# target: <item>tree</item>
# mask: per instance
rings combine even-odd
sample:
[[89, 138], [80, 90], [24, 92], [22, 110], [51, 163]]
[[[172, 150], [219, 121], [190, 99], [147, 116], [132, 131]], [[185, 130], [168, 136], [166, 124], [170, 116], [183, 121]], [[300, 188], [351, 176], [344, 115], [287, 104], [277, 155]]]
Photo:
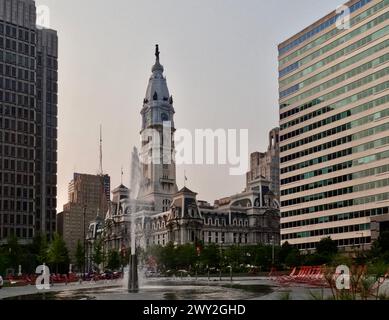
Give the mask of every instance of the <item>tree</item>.
[[120, 268], [120, 257], [119, 253], [115, 250], [110, 250], [108, 253], [107, 265], [108, 269], [112, 270], [112, 271], [116, 270]]
[[38, 234], [34, 240], [34, 244], [33, 244], [35, 248], [34, 252], [36, 255], [36, 259], [39, 265], [47, 262], [48, 260], [48, 252], [49, 246], [47, 242], [47, 238], [46, 235], [44, 235]]
[[221, 264], [221, 260], [220, 251], [221, 251], [220, 247], [215, 244], [210, 244], [205, 247], [204, 248], [200, 256], [200, 260], [203, 264], [204, 266], [213, 267], [219, 266]]
[[97, 268], [98, 270], [100, 265], [104, 260], [104, 255], [102, 245], [102, 241], [100, 240], [96, 240], [93, 245], [93, 249], [92, 260]]
[[291, 245], [287, 242], [285, 242], [281, 247], [279, 251], [279, 260], [280, 264], [281, 264], [288, 267], [293, 267], [297, 266], [301, 264], [301, 258], [300, 251], [295, 247]]
[[184, 245], [178, 246], [175, 251], [176, 256], [177, 258], [177, 262], [176, 267], [180, 268], [189, 269], [194, 265], [197, 257], [196, 250], [193, 244], [186, 244]]
[[381, 253], [389, 253], [389, 231], [385, 231], [381, 233], [380, 234], [380, 235], [377, 242], [380, 249]]
[[176, 268], [178, 263], [178, 258], [176, 254], [175, 255], [176, 250], [174, 244], [170, 242], [164, 247], [159, 246], [154, 248], [155, 252], [155, 255], [159, 261], [159, 263], [164, 267], [162, 268], [166, 270], [171, 270]]
[[9, 266], [9, 258], [8, 253], [5, 247], [0, 247], [0, 274], [5, 276], [6, 270]]
[[281, 264], [285, 264], [286, 259], [288, 255], [289, 255], [293, 248], [293, 246], [289, 244], [290, 243], [286, 241], [281, 247], [280, 251], [279, 252], [279, 260]]
[[56, 270], [57, 274], [61, 268], [62, 271], [66, 270], [67, 267], [69, 263], [69, 259], [68, 250], [64, 241], [58, 234], [55, 234], [52, 242], [49, 247], [47, 256], [50, 264], [55, 265]]
[[270, 270], [272, 266], [272, 246], [270, 246], [258, 245], [256, 249], [256, 263], [260, 268], [261, 266], [261, 270]]
[[285, 260], [285, 265], [288, 267], [295, 267], [300, 265], [301, 263], [301, 258], [299, 250], [296, 248], [292, 248], [292, 249], [286, 257]]
[[17, 237], [13, 236], [12, 236], [8, 239], [7, 243], [8, 255], [9, 264], [13, 269], [18, 270], [18, 266], [21, 264], [22, 258], [22, 249], [18, 242], [18, 241]]
[[370, 260], [382, 260], [387, 262], [388, 264], [389, 260], [389, 231], [385, 231], [381, 233], [377, 240], [373, 242], [369, 255]]
[[237, 267], [241, 264], [242, 258], [242, 251], [240, 247], [236, 245], [228, 247], [225, 251], [225, 257], [227, 258], [227, 262], [232, 266]]
[[85, 250], [81, 242], [81, 240], [78, 240], [76, 248], [74, 255], [76, 263], [76, 266], [80, 272], [82, 270], [85, 265]]
[[324, 238], [317, 244], [316, 251], [314, 254], [308, 254], [304, 256], [304, 263], [307, 265], [318, 265], [332, 263], [335, 258], [336, 258], [338, 251], [337, 245], [335, 241], [334, 241], [329, 237], [325, 238]]
[[317, 254], [324, 256], [332, 256], [338, 253], [338, 248], [336, 242], [329, 237], [328, 238], [324, 238], [317, 244], [317, 248], [316, 249]]

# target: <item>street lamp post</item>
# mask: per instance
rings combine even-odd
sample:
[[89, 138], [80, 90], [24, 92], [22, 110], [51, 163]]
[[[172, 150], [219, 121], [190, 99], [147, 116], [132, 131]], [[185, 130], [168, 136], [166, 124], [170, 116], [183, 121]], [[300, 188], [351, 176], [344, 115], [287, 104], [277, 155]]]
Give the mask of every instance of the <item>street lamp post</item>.
[[274, 268], [275, 258], [275, 242], [274, 235], [272, 235], [272, 265]]
[[86, 256], [87, 252], [86, 245], [86, 204], [83, 209], [83, 234], [84, 252], [84, 264], [83, 277], [85, 281], [86, 273]]
[[222, 249], [223, 241], [220, 241], [220, 257], [219, 261], [220, 259], [219, 272], [219, 281], [222, 281], [222, 261], [223, 251]]
[[365, 245], [364, 233], [362, 232], [357, 233], [361, 235], [361, 238], [362, 252], [363, 253], [364, 253]]

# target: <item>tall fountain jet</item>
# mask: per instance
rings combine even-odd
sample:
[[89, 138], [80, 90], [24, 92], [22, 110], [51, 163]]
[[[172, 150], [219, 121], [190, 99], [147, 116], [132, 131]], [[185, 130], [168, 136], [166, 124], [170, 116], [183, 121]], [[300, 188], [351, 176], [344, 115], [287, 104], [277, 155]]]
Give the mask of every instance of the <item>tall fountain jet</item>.
[[136, 249], [136, 221], [135, 216], [137, 207], [136, 202], [139, 190], [140, 180], [140, 167], [139, 160], [138, 151], [135, 146], [132, 153], [131, 162], [131, 186], [130, 193], [131, 215], [131, 251], [129, 264], [128, 287], [128, 292], [133, 293], [139, 291], [138, 266], [138, 259]]
[[131, 157], [131, 180], [130, 184], [131, 192], [131, 199], [137, 199], [139, 192], [140, 188], [141, 174], [140, 162], [138, 149], [134, 146], [133, 151]]

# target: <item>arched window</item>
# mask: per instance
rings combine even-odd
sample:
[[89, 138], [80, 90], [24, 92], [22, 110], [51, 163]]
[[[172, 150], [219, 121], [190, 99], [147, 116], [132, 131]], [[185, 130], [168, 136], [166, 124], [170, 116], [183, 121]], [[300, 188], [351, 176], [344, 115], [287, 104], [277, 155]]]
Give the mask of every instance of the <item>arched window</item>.
[[153, 100], [155, 101], [158, 100], [158, 95], [156, 91], [153, 96]]
[[255, 206], [256, 207], [260, 207], [260, 201], [258, 197], [255, 201], [254, 207]]

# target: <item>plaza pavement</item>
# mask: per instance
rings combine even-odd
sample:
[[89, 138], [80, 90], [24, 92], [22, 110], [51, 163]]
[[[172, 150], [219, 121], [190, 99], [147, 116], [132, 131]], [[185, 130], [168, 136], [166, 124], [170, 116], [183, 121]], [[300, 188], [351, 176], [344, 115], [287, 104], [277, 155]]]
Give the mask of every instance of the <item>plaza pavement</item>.
[[[330, 290], [321, 288], [295, 284], [286, 286], [280, 286], [275, 282], [265, 277], [256, 277], [234, 278], [232, 284], [245, 286], [252, 285], [256, 285], [267, 286], [271, 288], [270, 292], [255, 293], [244, 290], [234, 288], [226, 288], [227, 285], [231, 285], [230, 278], [223, 278], [220, 283], [219, 277], [211, 277], [210, 279], [202, 277], [197, 279], [189, 278], [172, 278], [152, 279], [148, 280], [146, 286], [141, 286], [139, 293], [128, 293], [125, 288], [123, 279], [108, 281], [73, 283], [66, 285], [60, 284], [56, 284], [49, 290], [45, 290], [46, 293], [56, 293], [57, 299], [84, 300], [90, 299], [101, 300], [215, 300], [280, 300], [284, 299], [295, 300], [312, 300], [314, 296], [328, 298], [332, 296]], [[35, 286], [4, 288], [0, 290], [0, 300], [6, 298], [14, 298], [28, 295], [41, 294], [42, 291], [37, 290]], [[389, 280], [381, 287], [381, 292], [389, 294]]]
[[89, 282], [78, 283], [60, 284], [56, 284], [52, 285], [50, 290], [39, 290], [33, 285], [24, 286], [18, 287], [5, 287], [2, 289], [0, 289], [0, 300], [2, 299], [23, 296], [27, 295], [40, 294], [43, 292], [47, 293], [62, 292], [70, 292], [76, 290], [92, 289], [103, 288], [112, 288], [117, 287], [122, 285], [122, 279], [118, 280], [109, 281]]

